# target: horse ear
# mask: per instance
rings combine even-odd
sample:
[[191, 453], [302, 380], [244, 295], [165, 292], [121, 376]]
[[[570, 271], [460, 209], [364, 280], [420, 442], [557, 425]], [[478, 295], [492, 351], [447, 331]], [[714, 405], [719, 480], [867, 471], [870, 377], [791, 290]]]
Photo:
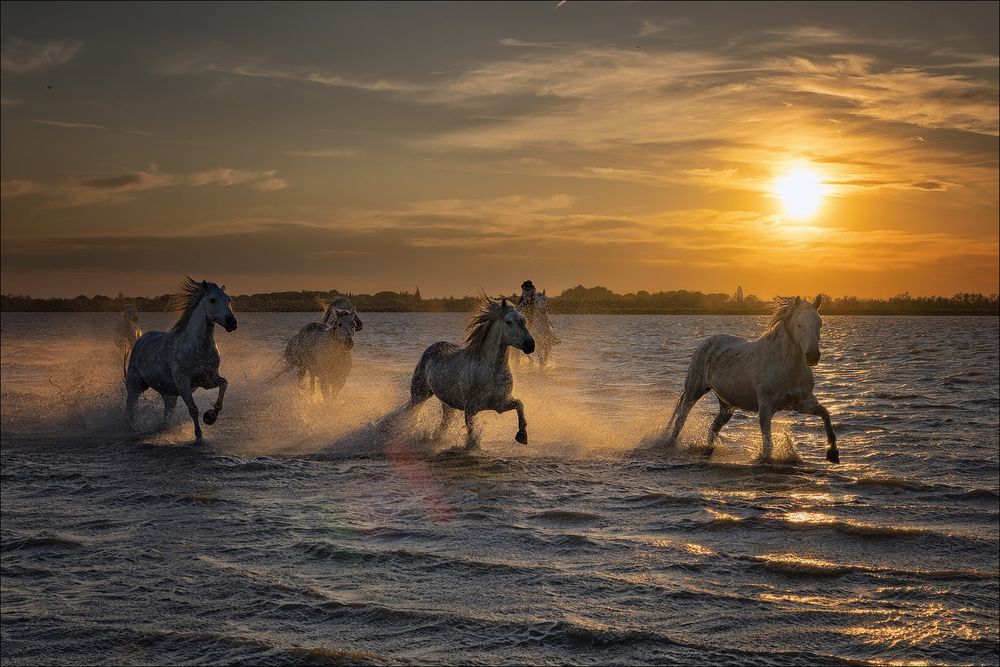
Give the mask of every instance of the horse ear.
[[208, 289], [208, 285], [207, 280], [203, 280], [202, 283], [202, 288], [206, 290]]
[[506, 310], [508, 306], [508, 303], [506, 297], [503, 297], [501, 303], [501, 308], [502, 310]]
[[226, 288], [224, 284], [220, 287], [221, 291], [225, 291]]
[[797, 307], [802, 303], [801, 297], [797, 296], [795, 300], [794, 306]]
[[546, 289], [543, 289], [542, 294], [543, 296], [546, 295]]
[[814, 308], [818, 311], [820, 310], [823, 300], [822, 299], [822, 294], [818, 294], [815, 298], [813, 304]]

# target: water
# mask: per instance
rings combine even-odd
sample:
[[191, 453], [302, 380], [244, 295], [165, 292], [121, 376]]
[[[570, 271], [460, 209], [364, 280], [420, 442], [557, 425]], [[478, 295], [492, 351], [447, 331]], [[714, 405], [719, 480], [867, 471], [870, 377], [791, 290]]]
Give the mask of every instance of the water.
[[[355, 368], [341, 397], [330, 406], [302, 396], [289, 376], [267, 384], [284, 341], [314, 314], [241, 314], [238, 332], [218, 335], [230, 388], [225, 410], [197, 448], [185, 410], [178, 408], [169, 431], [131, 437], [123, 426], [120, 363], [110, 343], [115, 314], [4, 314], [2, 320], [2, 663], [230, 663], [263, 660], [273, 664], [415, 662], [646, 663], [679, 662], [995, 664], [998, 660], [998, 318], [826, 317], [816, 393], [831, 411], [840, 438], [841, 466], [824, 462], [825, 438], [819, 418], [783, 414], [775, 421], [776, 445], [787, 464], [747, 466], [760, 443], [755, 417], [736, 413], [711, 460], [685, 449], [703, 441], [715, 410], [709, 397], [699, 404], [674, 454], [637, 446], [669, 417], [693, 346], [710, 333], [758, 334], [763, 317], [554, 316], [561, 338], [550, 371], [516, 368], [515, 393], [525, 402], [530, 444], [515, 444], [516, 416], [483, 413], [483, 449], [471, 457], [448, 449], [463, 442], [459, 419], [443, 445], [424, 441], [439, 412], [430, 403], [414, 424], [389, 416], [407, 397], [408, 377], [422, 349], [436, 339], [457, 339], [463, 315], [368, 314], [354, 350]], [[152, 427], [161, 408], [151, 392], [141, 403], [141, 420]], [[162, 328], [168, 317], [143, 314], [143, 328]], [[195, 394], [203, 411], [214, 399], [214, 391]]]

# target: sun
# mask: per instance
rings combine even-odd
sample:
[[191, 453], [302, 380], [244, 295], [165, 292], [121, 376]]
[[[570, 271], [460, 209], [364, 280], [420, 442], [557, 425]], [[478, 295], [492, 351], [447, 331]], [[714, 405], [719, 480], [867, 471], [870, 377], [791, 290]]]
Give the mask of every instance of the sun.
[[786, 214], [795, 219], [805, 219], [813, 217], [819, 210], [827, 193], [827, 187], [816, 172], [807, 168], [796, 168], [775, 179], [773, 186], [773, 194], [778, 197]]

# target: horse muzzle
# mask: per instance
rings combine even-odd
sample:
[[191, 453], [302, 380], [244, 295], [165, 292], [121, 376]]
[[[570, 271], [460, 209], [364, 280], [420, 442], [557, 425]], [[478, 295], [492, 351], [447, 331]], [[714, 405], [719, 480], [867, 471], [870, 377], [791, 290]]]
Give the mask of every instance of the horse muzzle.
[[231, 317], [227, 317], [223, 326], [227, 332], [231, 332], [237, 329], [238, 323], [235, 317], [229, 316]]
[[525, 354], [530, 354], [534, 352], [535, 348], [535, 343], [534, 339], [529, 337], [524, 343], [522, 349]]
[[807, 365], [813, 366], [817, 365], [819, 361], [821, 356], [819, 351], [811, 351], [806, 354]]

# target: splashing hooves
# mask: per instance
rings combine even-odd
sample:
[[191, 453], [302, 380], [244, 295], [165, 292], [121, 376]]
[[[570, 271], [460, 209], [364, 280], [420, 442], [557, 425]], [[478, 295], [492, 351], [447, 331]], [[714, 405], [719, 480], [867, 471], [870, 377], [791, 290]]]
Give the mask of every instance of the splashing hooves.
[[206, 425], [210, 425], [214, 424], [218, 416], [218, 412], [213, 407], [205, 412], [203, 416], [203, 420]]
[[515, 436], [515, 440], [519, 443], [524, 445], [528, 445], [528, 438], [526, 430], [519, 430]]

